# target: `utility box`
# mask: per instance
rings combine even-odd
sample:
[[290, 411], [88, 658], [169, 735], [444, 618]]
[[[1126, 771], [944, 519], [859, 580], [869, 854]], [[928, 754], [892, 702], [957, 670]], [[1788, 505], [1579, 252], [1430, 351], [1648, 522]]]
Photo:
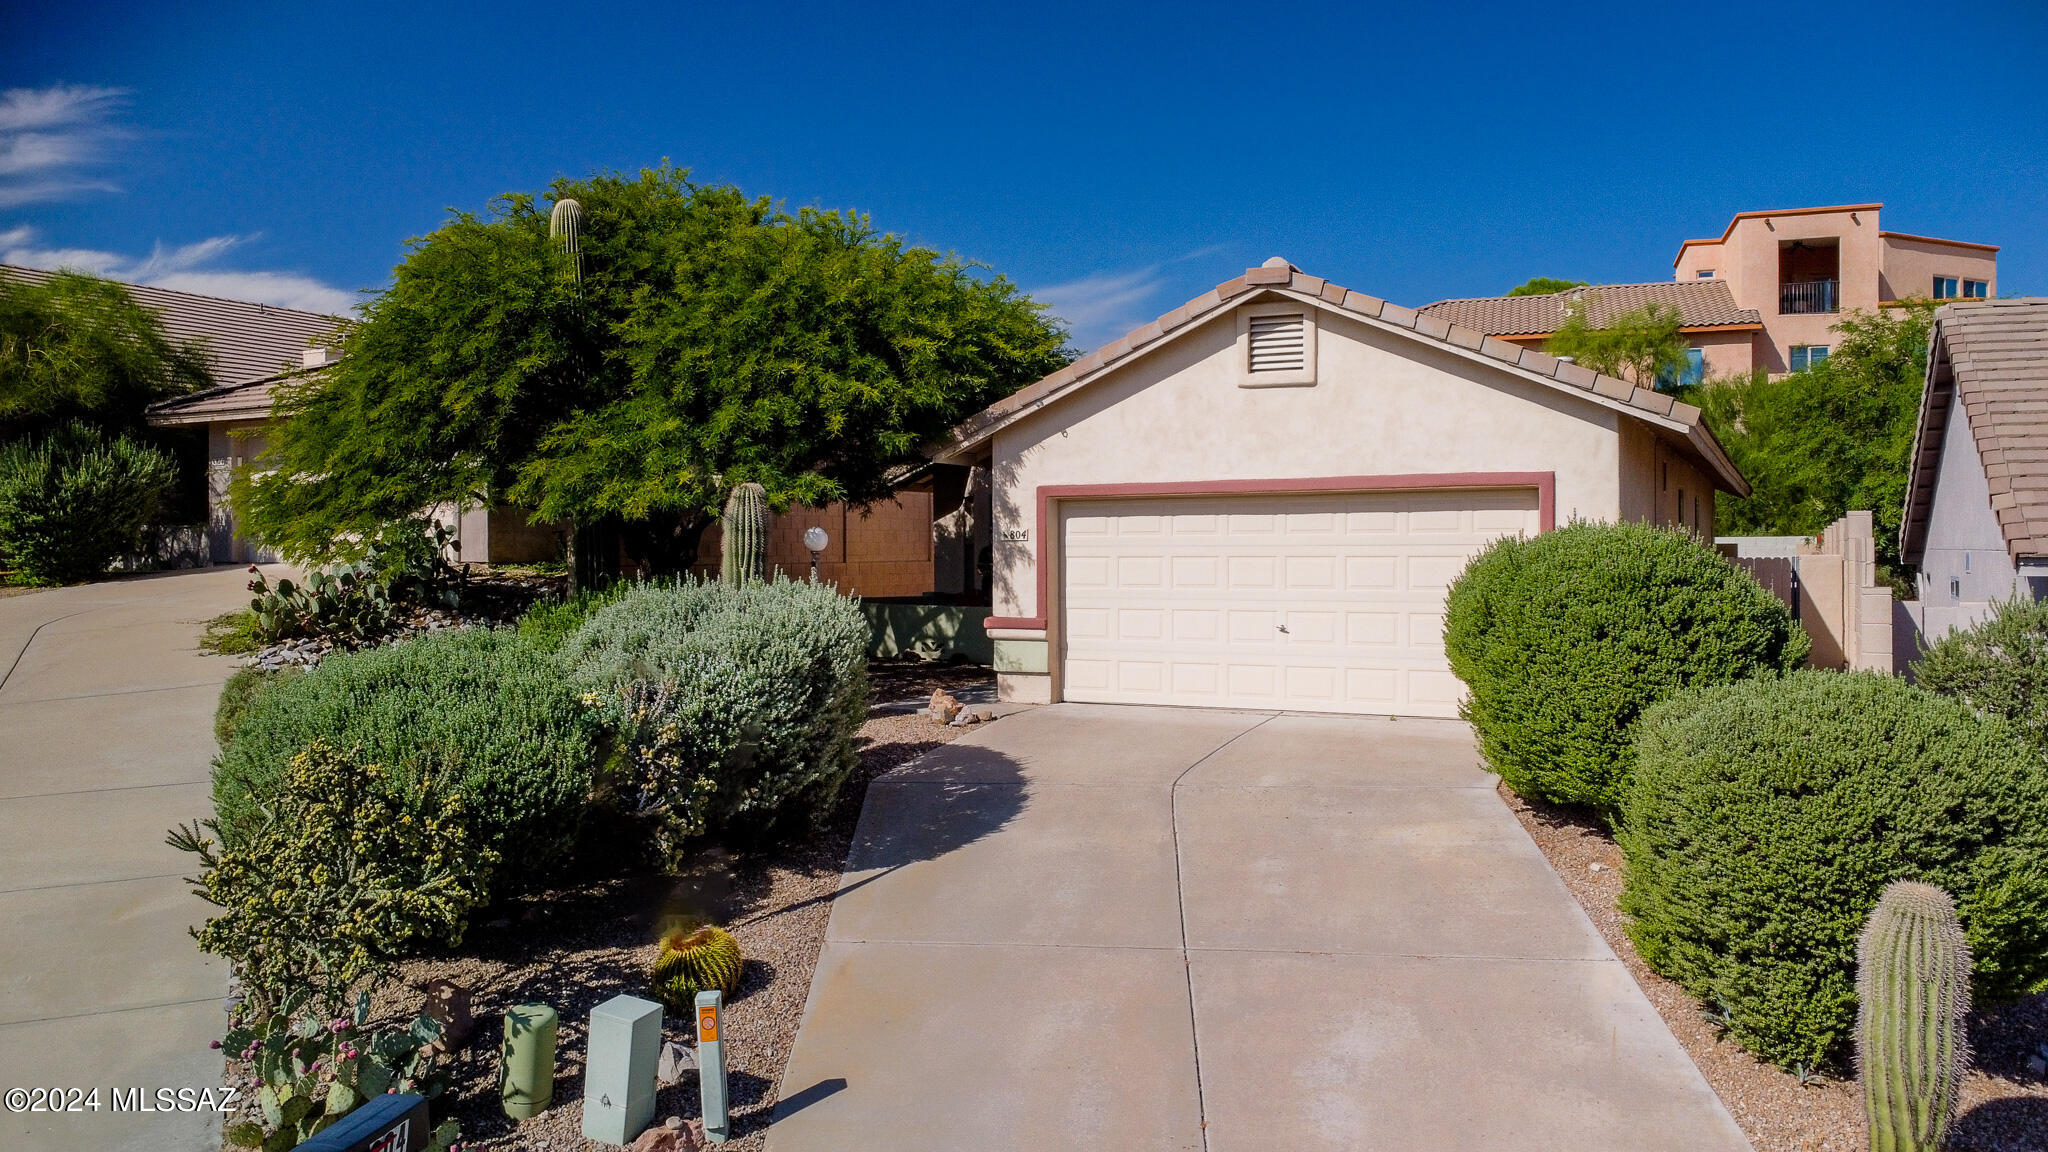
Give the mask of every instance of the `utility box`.
[[628, 1144], [651, 1124], [656, 1108], [657, 1072], [661, 1042], [663, 1015], [660, 1003], [621, 994], [599, 1005], [591, 1013], [585, 1067], [585, 1091], [581, 1133], [589, 1140], [618, 1145]]

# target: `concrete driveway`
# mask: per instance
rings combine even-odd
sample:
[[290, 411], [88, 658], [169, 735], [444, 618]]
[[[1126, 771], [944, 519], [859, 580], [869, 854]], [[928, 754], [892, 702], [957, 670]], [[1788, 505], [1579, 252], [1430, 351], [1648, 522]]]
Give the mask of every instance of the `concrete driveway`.
[[236, 567], [124, 579], [0, 599], [0, 1088], [99, 1089], [99, 1110], [60, 1114], [0, 1111], [0, 1145], [10, 1149], [204, 1148], [219, 1145], [217, 1115], [114, 1113], [113, 1089], [218, 1088], [222, 1060], [207, 1047], [224, 1026], [225, 964], [200, 954], [185, 931], [210, 911], [180, 878], [194, 872], [193, 860], [163, 844], [171, 825], [208, 814], [212, 707], [234, 660], [199, 654], [194, 645], [203, 619], [246, 604], [247, 573]]
[[1470, 730], [1459, 723], [1062, 704], [1007, 717], [872, 784], [767, 1142], [773, 1152], [1043, 1148], [1238, 1149], [1737, 1150], [1749, 1147], [1711, 1090], [1479, 770]]

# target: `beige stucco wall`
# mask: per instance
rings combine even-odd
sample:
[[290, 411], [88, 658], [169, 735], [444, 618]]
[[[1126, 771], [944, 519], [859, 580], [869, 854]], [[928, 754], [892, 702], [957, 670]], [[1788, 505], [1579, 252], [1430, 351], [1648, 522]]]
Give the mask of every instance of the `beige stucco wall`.
[[1712, 480], [1673, 441], [1649, 426], [1633, 421], [1622, 421], [1619, 431], [1621, 473], [1619, 518], [1661, 525], [1684, 526], [1711, 540], [1716, 496]]
[[1688, 333], [1687, 338], [1690, 346], [1701, 349], [1706, 362], [1706, 374], [1709, 378], [1738, 373], [1746, 373], [1759, 365], [1768, 341], [1764, 333], [1749, 331]]
[[238, 533], [228, 501], [229, 488], [235, 474], [245, 468], [267, 450], [267, 440], [262, 431], [266, 420], [250, 420], [207, 424], [209, 454], [208, 485], [209, 522], [207, 531], [211, 558], [215, 563], [273, 563], [279, 558], [272, 549], [257, 547]]
[[1988, 295], [1997, 296], [1996, 252], [1979, 248], [1897, 236], [1883, 237], [1883, 262], [1881, 299], [1892, 300], [1931, 296], [1935, 276], [1950, 276], [1958, 279], [1958, 293], [1964, 279], [1986, 281]]
[[1791, 212], [1739, 218], [1724, 241], [1686, 245], [1675, 266], [1675, 279], [1692, 280], [1702, 268], [1714, 269], [1716, 277], [1727, 281], [1738, 306], [1758, 310], [1765, 326], [1765, 339], [1758, 342], [1759, 366], [1777, 374], [1788, 370], [1790, 348], [1795, 345], [1836, 343], [1828, 329], [1841, 318], [1839, 313], [1779, 314], [1779, 251], [1782, 244], [1799, 240], [1839, 239], [1840, 310], [1877, 308], [1883, 253], [1877, 209], [1859, 209], [1853, 212]]
[[1234, 315], [1226, 313], [999, 433], [993, 444], [994, 515], [996, 522], [994, 614], [1003, 617], [1036, 617], [1036, 491], [1042, 485], [1181, 482], [1436, 473], [1549, 471], [1556, 474], [1556, 518], [1614, 519], [1622, 514], [1618, 413], [1431, 345], [1392, 334], [1336, 313], [1318, 313], [1318, 381], [1309, 387], [1241, 388]]

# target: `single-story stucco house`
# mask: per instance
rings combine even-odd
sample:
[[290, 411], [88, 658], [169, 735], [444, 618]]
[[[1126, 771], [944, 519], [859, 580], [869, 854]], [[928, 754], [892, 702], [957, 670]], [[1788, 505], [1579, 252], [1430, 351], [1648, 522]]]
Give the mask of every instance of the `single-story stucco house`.
[[2048, 595], [2048, 298], [1970, 300], [1944, 305], [1936, 312], [1931, 333], [1925, 384], [1901, 526], [1901, 558], [1919, 568], [1917, 602], [1910, 605], [1925, 643], [1982, 619], [1999, 600]]
[[1245, 707], [1452, 717], [1463, 689], [1447, 668], [1440, 631], [1445, 590], [1474, 551], [1503, 534], [1541, 532], [1569, 519], [1640, 520], [1710, 532], [1717, 488], [1746, 496], [1749, 488], [1692, 405], [1328, 282], [1275, 257], [970, 418], [936, 454], [940, 463], [990, 468], [994, 538], [992, 635], [1003, 698]]

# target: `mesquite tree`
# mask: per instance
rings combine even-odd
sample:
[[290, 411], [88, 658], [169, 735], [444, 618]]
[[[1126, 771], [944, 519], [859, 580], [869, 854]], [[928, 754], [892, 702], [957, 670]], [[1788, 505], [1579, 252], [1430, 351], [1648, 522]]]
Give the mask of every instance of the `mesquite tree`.
[[550, 235], [550, 206], [531, 194], [501, 196], [486, 215], [460, 213], [412, 247], [392, 283], [343, 337], [341, 362], [283, 392], [270, 452], [234, 492], [248, 530], [298, 559], [326, 559], [347, 539], [441, 502], [518, 504], [549, 520], [614, 524], [637, 555], [664, 569], [691, 563], [697, 539], [736, 483], [761, 483], [773, 504], [873, 501], [888, 494], [887, 474], [961, 418], [1065, 363], [1064, 333], [1007, 279], [874, 230], [864, 217], [807, 209], [792, 213], [733, 188], [690, 184], [686, 172], [666, 167], [555, 183], [547, 199], [578, 202], [575, 254]]

